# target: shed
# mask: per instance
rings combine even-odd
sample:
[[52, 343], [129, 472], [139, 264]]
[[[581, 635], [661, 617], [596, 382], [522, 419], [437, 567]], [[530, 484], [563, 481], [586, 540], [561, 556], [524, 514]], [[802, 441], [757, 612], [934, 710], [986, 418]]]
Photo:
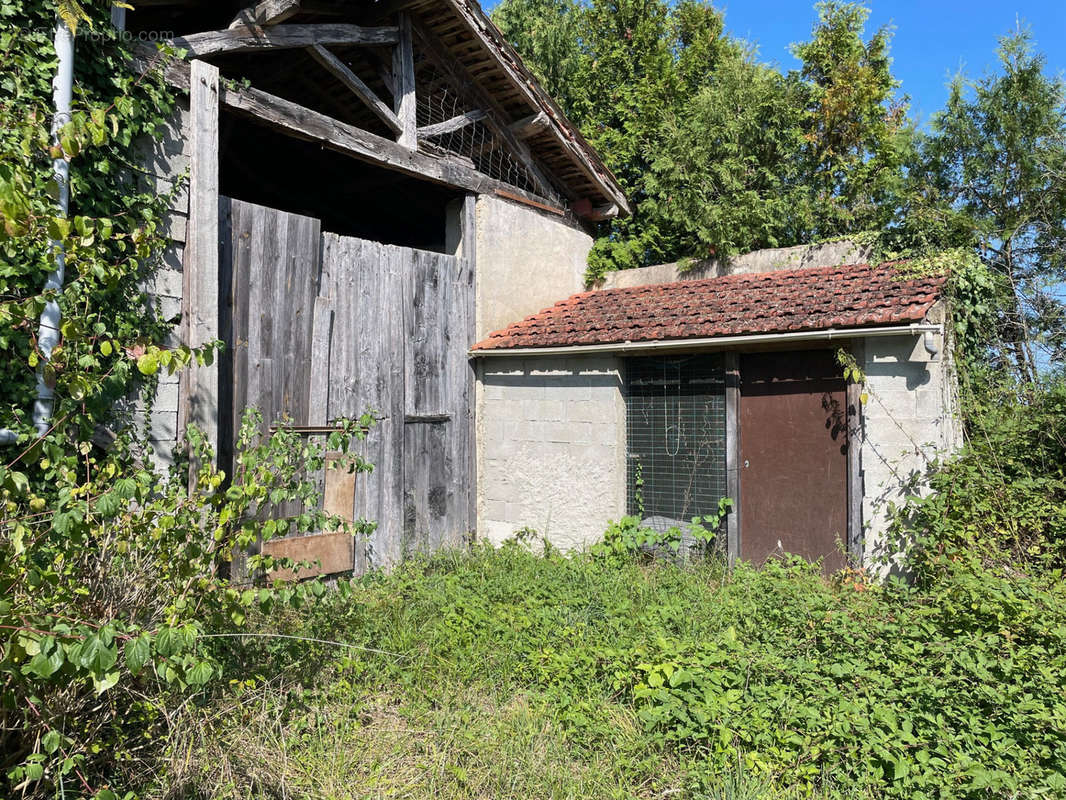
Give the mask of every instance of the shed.
[[[823, 561], [827, 571], [850, 563], [868, 565], [887, 550], [888, 501], [901, 499], [930, 460], [955, 448], [960, 438], [949, 334], [945, 330], [944, 275], [922, 275], [906, 264], [848, 263], [866, 254], [848, 244], [766, 251], [681, 273], [675, 264], [613, 273], [602, 288], [575, 294], [490, 334], [471, 349], [479, 364], [478, 441], [479, 472], [478, 532], [496, 542], [525, 527], [535, 528], [561, 548], [583, 547], [601, 537], [608, 520], [635, 514], [649, 527], [686, 526], [693, 517], [713, 513], [724, 496], [736, 504], [726, 523], [728, 556], [759, 562], [785, 552]], [[866, 380], [845, 381], [841, 359], [853, 358]]]
[[580, 289], [594, 223], [629, 211], [615, 177], [537, 83], [474, 0], [264, 0], [258, 3], [154, 0], [113, 14], [116, 25], [141, 41], [168, 40], [182, 58], [145, 48], [133, 68], [162, 67], [178, 103], [162, 141], [144, 143], [145, 180], [173, 199], [168, 224], [173, 243], [146, 289], [181, 326], [175, 336], [194, 346], [219, 338], [227, 345], [218, 363], [163, 380], [150, 410], [150, 436], [158, 462], [166, 464], [186, 424], [196, 422], [216, 444], [221, 468], [230, 472], [238, 419], [247, 405], [262, 408], [268, 423], [284, 416], [309, 437], [331, 430], [332, 420], [374, 409], [380, 418], [367, 440], [365, 456], [376, 465], [372, 475], [325, 488], [331, 512], [376, 520], [378, 528], [367, 542], [336, 539], [287, 544], [323, 561], [324, 572], [343, 572], [394, 563], [408, 553], [459, 544], [476, 529], [475, 373], [467, 350], [490, 330]]

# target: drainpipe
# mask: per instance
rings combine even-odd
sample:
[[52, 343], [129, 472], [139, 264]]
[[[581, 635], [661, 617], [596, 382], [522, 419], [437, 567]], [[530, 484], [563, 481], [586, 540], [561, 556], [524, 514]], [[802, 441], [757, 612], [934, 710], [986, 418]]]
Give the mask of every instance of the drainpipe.
[[[59, 327], [61, 313], [57, 300], [51, 299], [46, 304], [40, 316], [38, 335], [38, 348], [42, 357], [37, 370], [37, 398], [33, 407], [33, 421], [38, 437], [43, 437], [49, 429], [54, 405], [54, 389], [45, 379], [45, 368], [60, 337]], [[53, 143], [58, 143], [58, 131], [71, 120], [74, 54], [74, 36], [64, 21], [59, 18], [56, 25], [54, 46], [58, 61], [57, 69], [53, 84], [53, 102], [55, 111], [51, 128]], [[53, 160], [53, 173], [58, 185], [58, 208], [60, 217], [67, 217], [69, 205], [69, 182], [70, 162], [65, 157]], [[44, 291], [61, 291], [64, 283], [65, 269], [65, 254], [62, 242], [52, 241], [51, 246], [55, 254], [55, 269], [49, 274], [43, 287]], [[17, 433], [9, 429], [0, 429], [0, 444], [14, 444], [17, 440]]]

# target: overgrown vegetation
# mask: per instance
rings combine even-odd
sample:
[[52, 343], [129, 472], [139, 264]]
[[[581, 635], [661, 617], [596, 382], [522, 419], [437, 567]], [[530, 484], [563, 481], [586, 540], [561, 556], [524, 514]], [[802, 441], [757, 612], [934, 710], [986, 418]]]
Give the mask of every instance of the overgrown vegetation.
[[[175, 101], [155, 74], [133, 72], [125, 45], [103, 34], [79, 40], [74, 113], [53, 132], [50, 85], [56, 66], [51, 40], [57, 9], [48, 2], [0, 3], [0, 278], [0, 382], [3, 386], [2, 426], [19, 437], [0, 460], [0, 786], [3, 795], [113, 798], [154, 770], [171, 716], [195, 691], [224, 682], [212, 639], [241, 629], [250, 608], [301, 607], [323, 591], [321, 584], [236, 590], [225, 577], [230, 559], [259, 541], [289, 532], [331, 529], [365, 532], [370, 524], [351, 525], [318, 511], [278, 514], [285, 501], [317, 509], [315, 474], [324, 468], [324, 447], [343, 453], [363, 435], [372, 418], [341, 420], [328, 441], [308, 442], [289, 430], [261, 439], [262, 421], [251, 411], [240, 433], [235, 473], [227, 477], [213, 467], [210, 447], [190, 429], [186, 457], [166, 476], [148, 466], [149, 447], [136, 420], [119, 412], [125, 401], [152, 398], [155, 375], [212, 360], [214, 348], [166, 347], [164, 340], [175, 320], [164, 320], [143, 288], [168, 241], [161, 225], [170, 197], [158, 196], [140, 177], [144, 142], [159, 133]], [[106, 30], [108, 7], [64, 2], [59, 9], [67, 21]], [[55, 401], [41, 437], [26, 419], [40, 383], [54, 390]], [[37, 337], [38, 316], [52, 302], [62, 312], [59, 341], [49, 350]], [[53, 161], [71, 162], [70, 215], [60, 213]], [[247, 568], [268, 575], [294, 564], [264, 555], [249, 557]], [[61, 252], [66, 272], [61, 287], [44, 285]], [[354, 454], [345, 468], [370, 469]]]
[[270, 631], [344, 642], [344, 647], [284, 640], [242, 648], [251, 672], [273, 665], [235, 708], [203, 709], [185, 727], [177, 761], [184, 782], [173, 790], [210, 796], [433, 797], [1060, 797], [1066, 790], [1066, 707], [1059, 689], [1066, 678], [1066, 611], [1061, 583], [959, 570], [925, 590], [869, 583], [857, 573], [829, 582], [806, 564], [774, 561], [759, 571], [743, 564], [730, 574], [712, 560], [687, 565], [532, 551], [514, 544], [408, 563], [389, 576], [375, 575], [345, 586], [306, 618], [267, 622]]
[[[174, 102], [155, 75], [131, 73], [124, 44], [104, 36], [79, 39], [74, 119], [50, 137], [53, 3], [0, 2], [0, 375], [3, 421], [21, 440], [0, 462], [0, 786], [5, 797], [500, 796], [557, 797], [1058, 797], [1066, 795], [1066, 597], [1066, 396], [1061, 379], [1063, 314], [1059, 297], [1066, 212], [1063, 83], [1045, 76], [1024, 35], [1003, 42], [1001, 72], [958, 88], [926, 136], [912, 131], [889, 69], [887, 31], [866, 39], [861, 6], [822, 3], [811, 41], [796, 48], [803, 69], [783, 76], [723, 34], [721, 14], [703, 3], [504, 0], [496, 16], [618, 174], [638, 209], [633, 219], [605, 224], [591, 270], [731, 252], [877, 228], [878, 253], [919, 255], [915, 268], [952, 267], [952, 314], [968, 434], [966, 449], [924, 477], [933, 489], [900, 507], [895, 532], [908, 546], [909, 585], [847, 570], [828, 581], [809, 566], [782, 560], [728, 572], [709, 555], [727, 509], [664, 536], [621, 519], [588, 554], [534, 553], [519, 543], [420, 560], [326, 590], [319, 581], [284, 587], [269, 580], [290, 563], [253, 555], [246, 566], [264, 578], [252, 589], [227, 582], [229, 559], [270, 536], [344, 526], [320, 512], [279, 513], [281, 506], [317, 508], [315, 473], [364, 434], [372, 419], [348, 420], [326, 441], [308, 441], [283, 427], [268, 439], [254, 411], [245, 422], [234, 476], [219, 473], [194, 429], [186, 459], [167, 477], [148, 469], [137, 420], [115, 415], [116, 399], [150, 395], [153, 375], [211, 359], [215, 350], [164, 347], [170, 328], [142, 289], [165, 244], [161, 221], [168, 201], [137, 180], [139, 143], [158, 133]], [[27, 420], [39, 374], [58, 394], [49, 432], [38, 441]], [[49, 355], [40, 350], [35, 321], [49, 300], [63, 309], [62, 342]], [[73, 161], [70, 218], [55, 212], [54, 158]], [[106, 4], [59, 4], [71, 22], [106, 28]], [[61, 242], [69, 275], [63, 290], [41, 291]], [[678, 566], [686, 535], [699, 552]]]

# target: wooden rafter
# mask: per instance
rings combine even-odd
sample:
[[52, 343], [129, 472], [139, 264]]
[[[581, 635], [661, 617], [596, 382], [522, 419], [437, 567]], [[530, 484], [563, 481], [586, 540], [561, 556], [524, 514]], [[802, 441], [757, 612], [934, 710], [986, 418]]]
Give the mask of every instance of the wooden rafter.
[[544, 112], [540, 112], [512, 123], [509, 128], [516, 138], [523, 141], [550, 127], [550, 121]]
[[369, 27], [341, 24], [320, 24], [294, 25], [256, 26], [242, 26], [237, 28], [193, 34], [171, 40], [174, 47], [187, 50], [192, 58], [212, 55], [282, 49], [307, 48], [317, 44], [325, 46], [338, 45], [392, 45], [398, 42], [399, 37], [397, 27]]
[[418, 128], [418, 138], [423, 139], [438, 136], [453, 132], [485, 118], [487, 114], [479, 109], [476, 109], [456, 116], [442, 122]]
[[389, 107], [379, 99], [372, 89], [338, 58], [321, 44], [315, 44], [309, 50], [310, 55], [321, 65], [337, 78], [341, 83], [361, 100], [394, 134], [399, 135], [403, 132], [403, 127], [397, 117]]
[[301, 0], [263, 0], [256, 5], [242, 9], [236, 16], [229, 26], [229, 30], [248, 25], [272, 26], [283, 22], [301, 11]]
[[448, 8], [463, 22], [471, 37], [477, 41], [480, 48], [503, 70], [514, 89], [525, 97], [531, 108], [544, 110], [552, 120], [549, 130], [580, 171], [624, 212], [629, 214], [630, 208], [624, 195], [598, 157], [576, 129], [568, 123], [561, 109], [544, 91], [522, 63], [517, 54], [500, 36], [490, 33], [496, 30], [478, 3], [467, 0], [437, 0], [440, 4]]

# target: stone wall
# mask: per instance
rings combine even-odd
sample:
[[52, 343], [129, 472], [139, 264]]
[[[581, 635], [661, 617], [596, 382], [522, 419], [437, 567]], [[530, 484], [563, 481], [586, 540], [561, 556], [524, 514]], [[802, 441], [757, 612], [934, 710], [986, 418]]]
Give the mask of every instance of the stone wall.
[[[183, 278], [182, 268], [189, 204], [188, 189], [189, 149], [189, 112], [187, 98], [180, 98], [161, 139], [146, 141], [140, 144], [141, 163], [145, 172], [140, 178], [142, 190], [145, 186], [161, 195], [173, 193], [170, 212], [165, 221], [167, 234], [171, 237], [171, 243], [164, 251], [157, 270], [145, 282], [143, 287], [152, 302], [158, 305], [164, 319], [177, 319], [181, 314]], [[179, 421], [179, 376], [160, 373], [158, 387], [148, 418], [144, 418], [144, 406], [139, 400], [135, 407], [135, 422], [147, 424], [149, 440], [157, 466], [164, 468], [171, 463], [177, 440]], [[178, 344], [178, 334], [175, 329], [168, 344]]]
[[560, 549], [575, 549], [600, 540], [608, 522], [625, 514], [625, 410], [619, 361], [612, 357], [580, 357], [568, 358], [491, 358], [480, 359], [477, 424], [478, 458], [478, 537], [497, 544], [525, 526], [534, 529]]
[[476, 251], [477, 273], [476, 340], [484, 339], [489, 333], [551, 306], [577, 292], [583, 291], [588, 252], [594, 242], [590, 236], [562, 219], [522, 205], [487, 195], [480, 195], [476, 203], [477, 231]]
[[636, 269], [608, 272], [600, 289], [622, 288], [718, 277], [733, 274], [763, 273], [781, 270], [834, 266], [846, 264], [864, 263], [870, 257], [871, 249], [848, 241], [760, 250], [727, 259], [712, 259], [688, 264], [683, 271], [677, 262]]
[[[895, 557], [897, 548], [887, 540], [889, 503], [901, 503], [933, 460], [953, 452], [962, 444], [962, 434], [958, 410], [957, 384], [950, 347], [945, 347], [945, 336], [937, 334], [932, 337], [939, 351], [935, 357], [927, 351], [921, 336], [868, 337], [864, 342], [863, 368], [866, 372], [868, 400], [864, 407], [861, 456], [864, 490], [863, 512], [864, 534], [864, 563], [870, 565], [886, 554]], [[943, 310], [935, 308], [930, 318], [940, 322]]]

